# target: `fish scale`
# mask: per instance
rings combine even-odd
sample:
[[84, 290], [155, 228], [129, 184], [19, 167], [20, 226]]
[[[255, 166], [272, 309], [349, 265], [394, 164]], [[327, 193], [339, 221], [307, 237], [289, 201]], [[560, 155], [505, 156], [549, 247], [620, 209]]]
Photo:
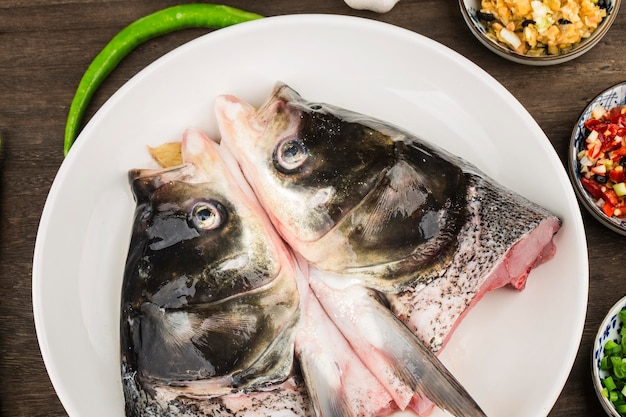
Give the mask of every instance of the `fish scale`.
[[[405, 290], [388, 296], [393, 312], [434, 351], [440, 350], [450, 337], [461, 316], [475, 300], [491, 289], [505, 285], [512, 285], [521, 290], [524, 286], [520, 284], [511, 284], [511, 279], [498, 280], [490, 275], [514, 244], [537, 229], [543, 221], [555, 221], [554, 216], [547, 210], [522, 198], [498, 185], [470, 173], [470, 185], [468, 192], [470, 219], [459, 233], [460, 246], [448, 268], [433, 271], [426, 281], [434, 283], [423, 287], [407, 286]], [[543, 247], [537, 245], [537, 252], [533, 259], [539, 261], [551, 254], [542, 255]], [[547, 251], [553, 251], [552, 245], [548, 245]], [[518, 209], [522, 204], [525, 210]], [[524, 277], [515, 276], [518, 280]]]

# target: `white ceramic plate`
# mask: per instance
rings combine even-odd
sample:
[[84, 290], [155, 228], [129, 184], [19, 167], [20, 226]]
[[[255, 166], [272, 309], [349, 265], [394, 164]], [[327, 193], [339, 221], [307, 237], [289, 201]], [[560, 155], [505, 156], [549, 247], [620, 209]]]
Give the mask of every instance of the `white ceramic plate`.
[[[123, 400], [119, 371], [119, 316], [120, 292], [134, 206], [126, 177], [128, 169], [151, 166], [145, 146], [179, 139], [185, 127], [196, 126], [215, 136], [217, 131], [213, 110], [214, 99], [218, 94], [232, 93], [258, 106], [270, 92], [277, 79], [288, 83], [308, 99], [328, 102], [387, 120], [433, 141], [472, 162], [505, 185], [554, 211], [565, 223], [555, 239], [559, 249], [556, 258], [532, 271], [525, 292], [501, 289], [487, 295], [465, 319], [441, 358], [490, 416], [525, 417], [546, 416], [563, 388], [578, 349], [586, 312], [588, 277], [586, 242], [578, 206], [567, 175], [546, 136], [521, 104], [488, 74], [452, 50], [412, 32], [375, 21], [343, 16], [301, 15], [269, 18], [220, 30], [186, 44], [153, 63], [121, 88], [89, 122], [60, 168], [44, 208], [34, 254], [33, 299], [36, 326], [42, 354], [57, 394], [71, 417], [123, 417]], [[432, 416], [444, 416], [438, 409]]]

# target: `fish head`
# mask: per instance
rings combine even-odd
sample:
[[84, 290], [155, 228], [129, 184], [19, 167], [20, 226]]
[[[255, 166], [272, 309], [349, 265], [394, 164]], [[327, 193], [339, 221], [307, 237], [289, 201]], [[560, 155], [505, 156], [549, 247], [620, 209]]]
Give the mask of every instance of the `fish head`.
[[242, 177], [231, 169], [228, 154], [199, 130], [190, 129], [185, 132], [182, 143], [183, 165], [163, 170], [133, 170], [128, 174], [137, 205], [122, 288], [122, 344], [124, 369], [138, 371], [142, 377], [160, 381], [163, 386], [180, 385], [182, 381], [197, 381], [197, 390], [218, 393], [259, 381], [282, 380], [291, 369], [292, 343], [291, 329], [297, 321], [299, 304], [292, 257]]
[[278, 84], [269, 98], [258, 110], [234, 96], [222, 96], [217, 99], [216, 108], [223, 143], [229, 148], [240, 164], [245, 174], [276, 226], [289, 243], [316, 241], [334, 227], [340, 219], [361, 201], [379, 179], [383, 170], [392, 163], [394, 144], [392, 138], [381, 132], [356, 123], [343, 111], [327, 104], [306, 101], [295, 91], [286, 85]]
[[[163, 307], [172, 307], [187, 303], [203, 303], [221, 299], [260, 286], [277, 275], [285, 261], [285, 249], [257, 202], [241, 188], [247, 186], [230, 174], [218, 145], [199, 131], [191, 129], [185, 133], [182, 145], [183, 165], [164, 170], [132, 170], [129, 174], [133, 192], [137, 202], [134, 227], [132, 251], [137, 252], [136, 265], [132, 266], [138, 275], [142, 295], [137, 294], [136, 301], [148, 298]], [[172, 292], [171, 285], [186, 287]], [[183, 298], [179, 292], [186, 293]]]
[[365, 115], [324, 103], [307, 101], [285, 84], [278, 84], [266, 102], [257, 109], [235, 97], [223, 96], [216, 101], [217, 116], [224, 145], [232, 152], [279, 232], [292, 247], [309, 261], [322, 269], [342, 273], [352, 269], [359, 274], [386, 274], [390, 280], [404, 280], [407, 274], [429, 265], [441, 254], [448, 256], [452, 251], [455, 233], [465, 220], [465, 187], [463, 170], [456, 160], [444, 151], [423, 141], [400, 128]]

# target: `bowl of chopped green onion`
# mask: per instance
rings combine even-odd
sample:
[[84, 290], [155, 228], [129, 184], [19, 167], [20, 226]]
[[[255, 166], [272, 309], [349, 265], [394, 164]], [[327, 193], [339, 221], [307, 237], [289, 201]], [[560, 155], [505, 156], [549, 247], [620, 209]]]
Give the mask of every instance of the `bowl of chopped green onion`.
[[623, 297], [611, 308], [599, 328], [594, 344], [592, 355], [592, 373], [594, 388], [603, 407], [610, 416], [621, 417], [626, 416], [626, 325], [626, 297]]

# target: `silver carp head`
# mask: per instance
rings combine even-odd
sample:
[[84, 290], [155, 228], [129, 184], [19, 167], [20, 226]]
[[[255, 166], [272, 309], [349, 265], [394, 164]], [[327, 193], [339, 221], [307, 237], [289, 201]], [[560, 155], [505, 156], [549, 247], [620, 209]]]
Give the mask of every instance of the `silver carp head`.
[[244, 172], [281, 235], [302, 255], [320, 269], [354, 276], [373, 288], [384, 291], [395, 291], [413, 277], [448, 261], [456, 246], [456, 235], [466, 220], [466, 179], [458, 161], [452, 156], [387, 123], [327, 104], [307, 101], [287, 85], [279, 84], [265, 103], [257, 110], [233, 96], [221, 96], [217, 102], [217, 114], [223, 142], [237, 158]]
[[121, 323], [123, 376], [128, 407], [138, 407], [138, 389], [164, 403], [180, 396], [209, 398], [245, 389], [252, 390], [285, 381], [292, 372], [295, 328], [299, 314], [299, 300], [292, 258], [243, 179], [230, 167], [235, 166], [215, 143], [196, 130], [187, 130], [182, 145], [183, 165], [165, 170], [131, 170], [129, 177], [137, 205], [123, 282]]
[[[400, 409], [408, 407], [420, 412], [424, 398], [457, 416], [484, 417], [484, 413], [468, 393], [395, 313], [390, 307], [402, 291], [422, 288], [446, 271], [460, 245], [459, 237], [468, 220], [468, 165], [447, 153], [394, 126], [370, 117], [327, 104], [307, 101], [287, 85], [279, 84], [265, 103], [257, 110], [233, 96], [221, 96], [215, 104], [223, 144], [234, 155], [276, 228], [293, 249], [312, 264], [307, 282], [321, 305], [361, 360], [389, 392]], [[307, 361], [303, 367], [306, 381]]]

